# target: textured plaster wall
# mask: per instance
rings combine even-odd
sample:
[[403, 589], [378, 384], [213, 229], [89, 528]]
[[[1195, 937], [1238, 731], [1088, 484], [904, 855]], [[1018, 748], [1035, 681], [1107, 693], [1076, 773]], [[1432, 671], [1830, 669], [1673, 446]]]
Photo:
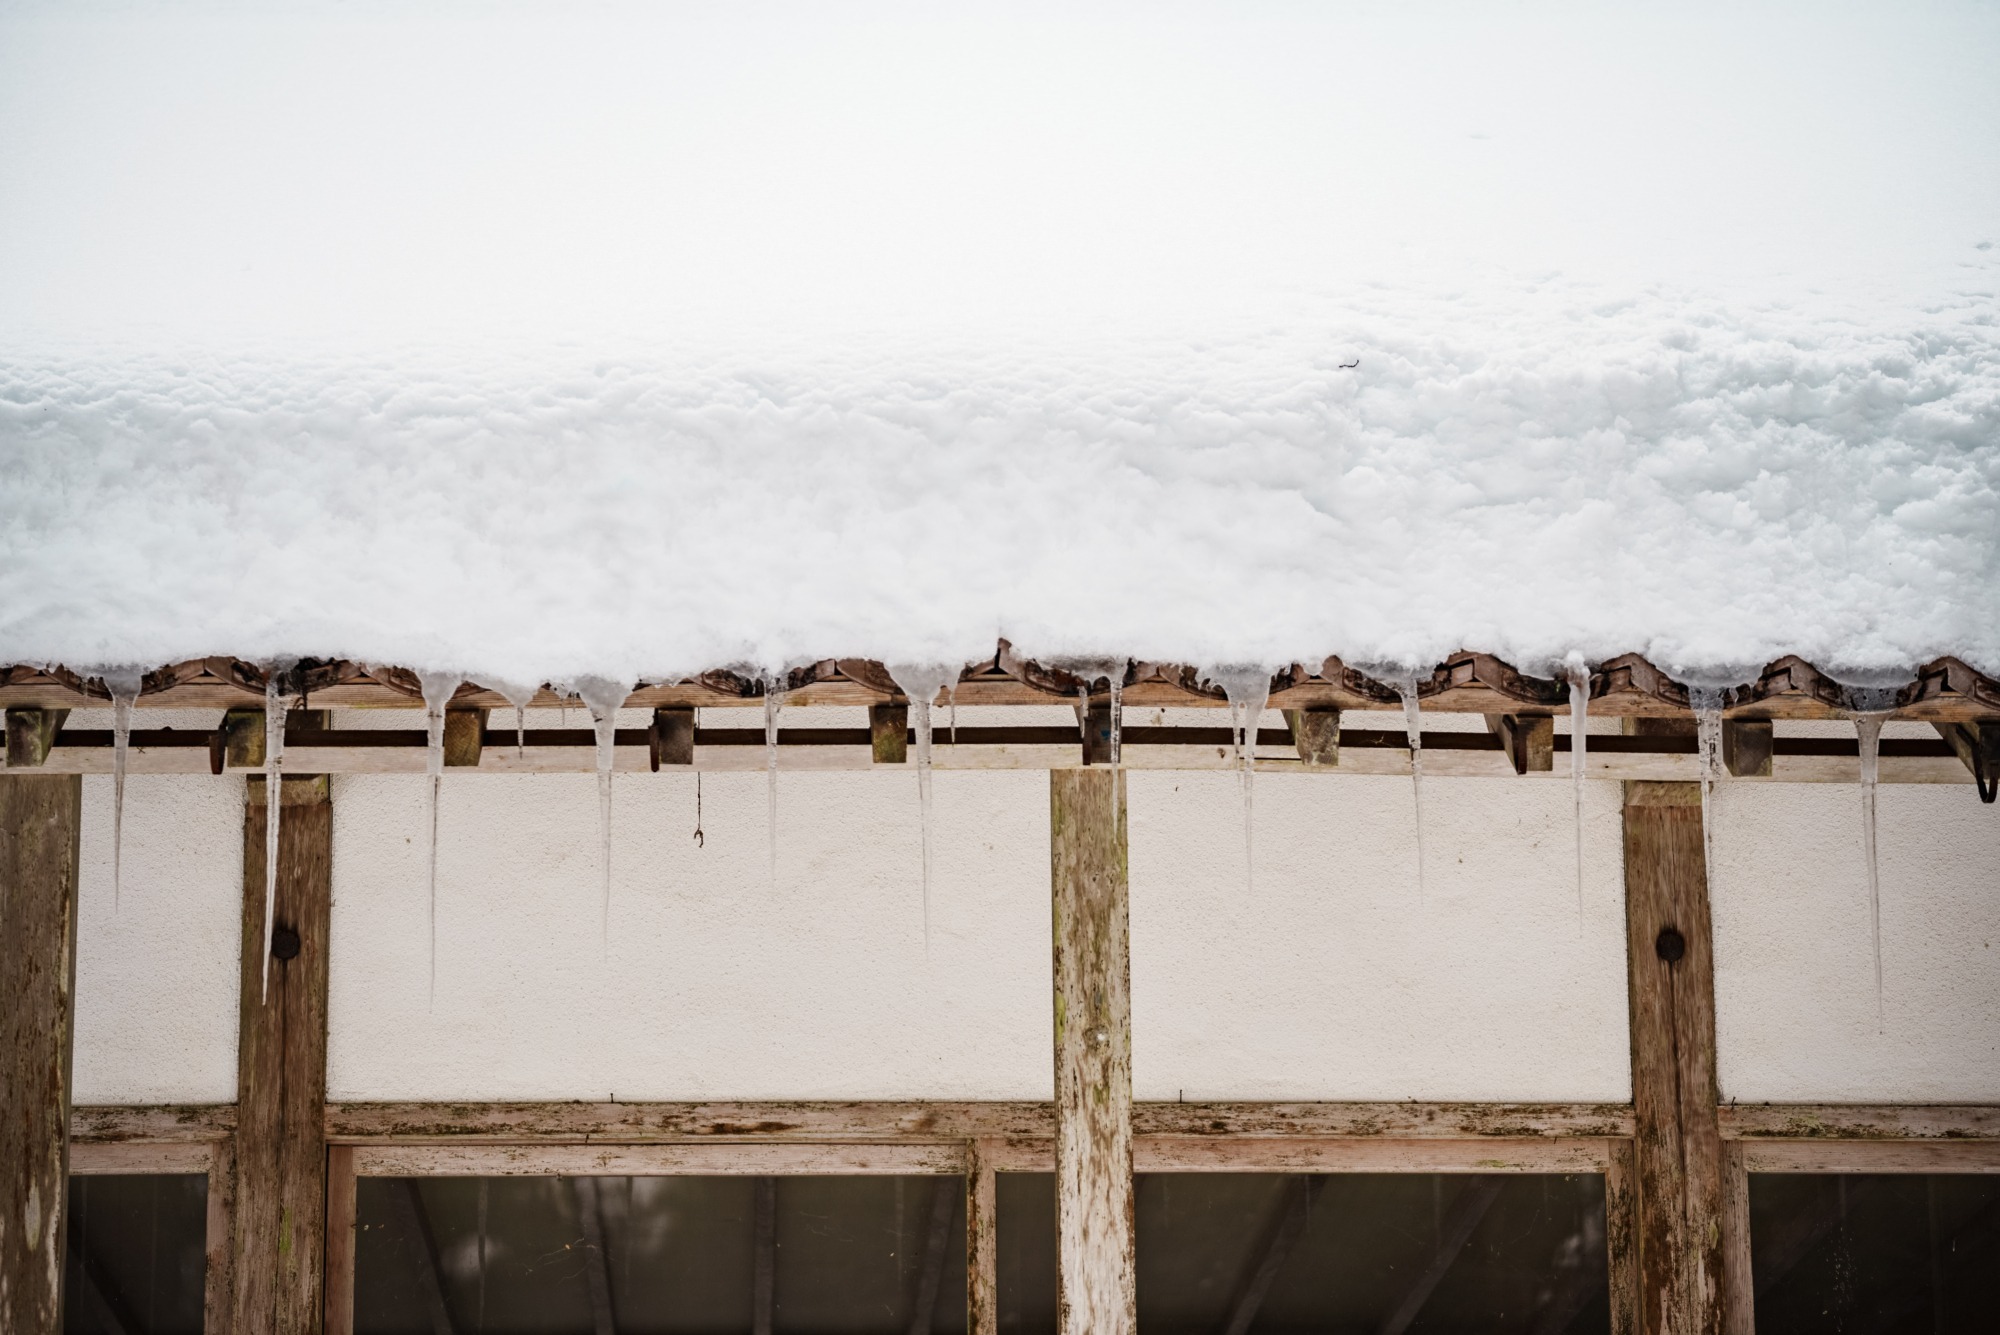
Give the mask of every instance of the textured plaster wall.
[[[74, 1041], [75, 1100], [79, 1103], [232, 1102], [235, 1098], [244, 782], [240, 776], [134, 776], [128, 779], [124, 821], [122, 888], [113, 900], [112, 779], [86, 775], [80, 857], [77, 999]], [[77, 727], [109, 726], [79, 711]]]
[[1884, 983], [1878, 1018], [1859, 790], [1843, 784], [1721, 786], [1714, 801], [1715, 872], [1712, 887], [1717, 973], [1718, 1073], [1724, 1098], [1746, 1101], [2000, 1102], [2000, 808], [1980, 805], [1967, 785], [1889, 785], [1878, 790], [1878, 827]]

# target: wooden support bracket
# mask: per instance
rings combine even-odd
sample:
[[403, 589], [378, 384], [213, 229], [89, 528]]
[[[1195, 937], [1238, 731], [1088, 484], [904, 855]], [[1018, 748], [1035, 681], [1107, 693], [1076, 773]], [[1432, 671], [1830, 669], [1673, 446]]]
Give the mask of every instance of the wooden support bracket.
[[478, 767], [483, 751], [483, 736], [489, 720], [490, 710], [481, 707], [455, 708], [446, 709], [443, 734], [443, 764], [447, 767]]
[[695, 707], [655, 708], [649, 737], [650, 769], [657, 772], [662, 765], [679, 766], [692, 766], [694, 762]]
[[879, 703], [870, 706], [870, 730], [873, 764], [900, 765], [907, 763], [908, 751], [909, 706], [905, 703]]
[[1767, 719], [1724, 720], [1721, 735], [1722, 761], [1727, 772], [1734, 777], [1771, 777], [1775, 744], [1773, 722]]
[[[1939, 722], [1932, 725], [1973, 775], [1981, 801], [1991, 805], [2000, 794], [2000, 722], [1981, 721], [1974, 724]], [[10, 764], [11, 756], [12, 730], [10, 726]]]
[[67, 708], [8, 707], [6, 711], [6, 761], [8, 768], [37, 768], [44, 764], [57, 736], [70, 712]]
[[1300, 759], [1308, 769], [1337, 768], [1340, 757], [1340, 711], [1335, 708], [1308, 708], [1283, 711]]
[[1554, 737], [1552, 717], [1532, 715], [1489, 715], [1485, 717], [1489, 731], [1498, 738], [1516, 773], [1549, 772], [1553, 769]]

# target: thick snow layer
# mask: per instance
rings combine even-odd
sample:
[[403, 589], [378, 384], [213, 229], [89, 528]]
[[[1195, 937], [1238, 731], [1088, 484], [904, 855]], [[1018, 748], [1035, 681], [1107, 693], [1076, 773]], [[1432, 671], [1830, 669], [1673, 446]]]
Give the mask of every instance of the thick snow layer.
[[2000, 669], [2000, 13], [1987, 6], [1677, 6], [1651, 18], [1562, 5], [1026, 10], [1006, 18], [887, 8], [493, 9], [357, 6], [0, 8], [0, 636], [0, 661], [151, 664], [202, 654], [338, 656], [508, 680], [631, 679], [850, 654], [907, 663], [980, 659], [1002, 635], [1030, 654], [1231, 663], [1428, 662], [1466, 645], [1533, 666], [1636, 649], [1690, 676], [1731, 676], [1787, 651], [1853, 674], [1901, 668], [1944, 652]]

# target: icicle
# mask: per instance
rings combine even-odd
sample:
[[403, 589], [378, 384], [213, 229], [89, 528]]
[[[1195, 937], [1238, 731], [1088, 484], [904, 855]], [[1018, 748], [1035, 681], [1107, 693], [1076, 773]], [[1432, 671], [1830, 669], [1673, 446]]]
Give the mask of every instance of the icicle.
[[954, 749], [956, 745], [956, 689], [958, 682], [958, 677], [955, 673], [947, 686], [949, 715], [950, 744]]
[[889, 665], [888, 670], [892, 679], [910, 701], [917, 746], [917, 771], [921, 828], [924, 937], [928, 949], [932, 866], [932, 751], [933, 731], [932, 708], [937, 695], [958, 678], [957, 669], [933, 665]]
[[1239, 789], [1243, 810], [1246, 889], [1254, 889], [1254, 768], [1258, 727], [1268, 700], [1272, 672], [1262, 667], [1239, 666], [1214, 669], [1209, 678], [1222, 686], [1229, 704], [1234, 750], [1239, 772]]
[[1571, 653], [1567, 665], [1567, 675], [1571, 723], [1571, 763], [1573, 787], [1577, 907], [1580, 932], [1584, 922], [1584, 815], [1588, 737], [1587, 727], [1590, 677], [1588, 667], [1580, 653]]
[[525, 757], [525, 711], [539, 692], [539, 686], [488, 680], [481, 684], [501, 695], [514, 710], [517, 736], [517, 762]]
[[1422, 774], [1422, 742], [1418, 674], [1411, 670], [1396, 685], [1402, 700], [1410, 759], [1413, 802], [1413, 827], [1416, 846], [1417, 874], [1420, 906], [1424, 901], [1426, 890], [1425, 847], [1423, 831]]
[[456, 674], [419, 674], [420, 686], [426, 709], [427, 743], [426, 772], [429, 778], [429, 839], [427, 885], [429, 924], [429, 1001], [434, 1008], [435, 996], [437, 937], [437, 876], [439, 813], [443, 767], [443, 742], [446, 708], [462, 682]]
[[601, 854], [601, 931], [604, 950], [608, 953], [612, 860], [612, 779], [615, 756], [617, 712], [633, 689], [633, 683], [584, 676], [574, 683], [574, 689], [587, 708], [593, 720], [596, 743], [596, 767], [600, 814]]
[[1720, 767], [1722, 712], [1726, 691], [1713, 687], [1691, 687], [1690, 702], [1696, 717], [1705, 867], [1709, 882], [1713, 882], [1713, 823], [1711, 813], [1711, 797]]
[[114, 915], [122, 898], [122, 818], [128, 761], [131, 713], [143, 683], [143, 672], [139, 669], [107, 669], [99, 676], [111, 698], [113, 709], [113, 763]]
[[1878, 1015], [1878, 1033], [1882, 1029], [1884, 1021], [1883, 974], [1880, 910], [1880, 887], [1877, 854], [1877, 801], [1879, 742], [1885, 716], [1879, 713], [1858, 714], [1854, 720], [1859, 754], [1864, 850], [1866, 860], [1875, 989]]
[[778, 751], [779, 717], [785, 693], [781, 678], [774, 675], [766, 678], [764, 703], [766, 744], [768, 869], [771, 886], [775, 888], [777, 884], [778, 821]]
[[279, 687], [280, 679], [290, 665], [273, 663], [267, 674], [265, 707], [266, 861], [266, 891], [264, 908], [261, 1001], [267, 1001], [274, 922], [279, 850], [281, 769], [287, 702]]

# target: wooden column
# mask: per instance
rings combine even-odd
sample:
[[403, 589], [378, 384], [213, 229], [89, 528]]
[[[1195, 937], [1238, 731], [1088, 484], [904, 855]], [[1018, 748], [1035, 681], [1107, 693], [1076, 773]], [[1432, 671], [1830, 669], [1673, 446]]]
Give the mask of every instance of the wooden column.
[[263, 982], [266, 816], [263, 779], [253, 775], [246, 786], [235, 1218], [233, 1264], [235, 1331], [242, 1335], [319, 1335], [322, 1319], [322, 1274], [327, 1204], [327, 1159], [324, 1126], [332, 812], [326, 776], [283, 779], [273, 953], [267, 997]]
[[997, 1302], [997, 1182], [992, 1143], [976, 1140], [968, 1144], [966, 1180], [967, 1221], [967, 1335], [1000, 1335]]
[[1131, 1335], [1136, 1327], [1127, 850], [1122, 778], [1114, 768], [1051, 770], [1051, 816], [1059, 1331], [1064, 1335]]
[[1627, 783], [1624, 816], [1630, 1013], [1636, 1148], [1638, 1269], [1642, 1331], [1647, 1335], [1713, 1335], [1721, 1330], [1723, 1311], [1723, 1207], [1721, 1146], [1717, 1113], [1713, 971], [1700, 790], [1696, 783]]
[[72, 1040], [81, 792], [80, 775], [0, 774], [0, 1330], [10, 1335], [56, 1335], [60, 1330], [72, 1081]]

